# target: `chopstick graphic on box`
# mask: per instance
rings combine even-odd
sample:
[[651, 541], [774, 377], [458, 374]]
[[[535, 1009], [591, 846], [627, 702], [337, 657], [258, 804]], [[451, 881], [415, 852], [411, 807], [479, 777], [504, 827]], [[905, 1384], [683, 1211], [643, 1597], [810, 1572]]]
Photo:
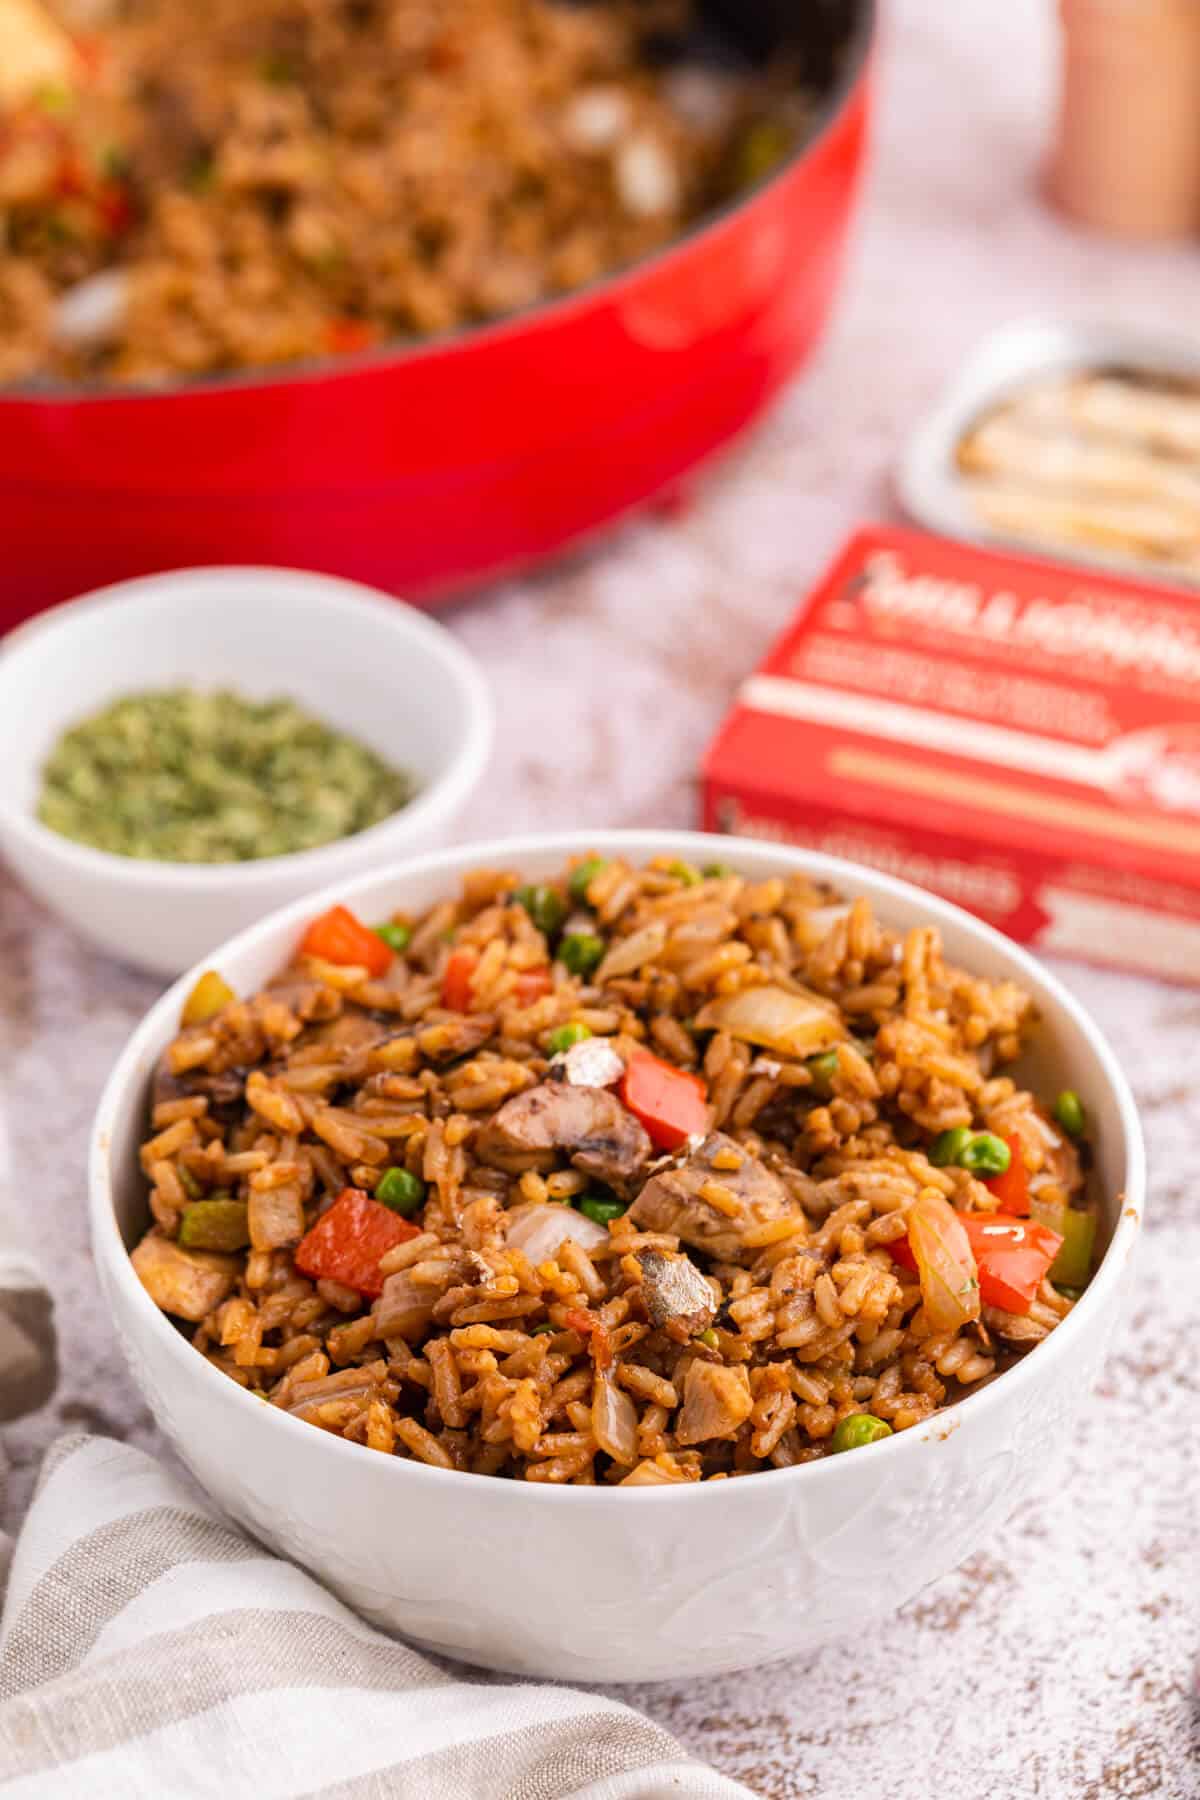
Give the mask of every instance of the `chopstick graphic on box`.
[[[877, 737], [921, 749], [974, 759], [1042, 777], [1110, 791], [1124, 773], [1130, 739], [1097, 750], [949, 714], [934, 713], [891, 701], [772, 676], [754, 676], [742, 686], [739, 704], [752, 710]], [[964, 774], [858, 748], [834, 746], [827, 760], [831, 773], [933, 798], [954, 798], [985, 810], [1097, 834], [1133, 844], [1200, 856], [1200, 826], [1190, 826], [1169, 815], [1160, 819], [1130, 816], [1112, 808], [978, 776]]]
[[1171, 819], [1159, 821], [1129, 817], [1108, 809], [1032, 792], [1028, 788], [961, 775], [888, 756], [839, 747], [830, 754], [829, 769], [835, 774], [933, 798], [963, 801], [980, 810], [1094, 834], [1137, 845], [1184, 854], [1200, 855], [1200, 826], [1190, 828]]

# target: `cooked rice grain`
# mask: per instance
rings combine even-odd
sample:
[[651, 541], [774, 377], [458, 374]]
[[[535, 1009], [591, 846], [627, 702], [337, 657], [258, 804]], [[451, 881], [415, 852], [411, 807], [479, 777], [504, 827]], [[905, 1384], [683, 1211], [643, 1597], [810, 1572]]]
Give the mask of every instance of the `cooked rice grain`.
[[[517, 874], [482, 870], [413, 924], [409, 948], [382, 980], [308, 961], [289, 967], [262, 993], [179, 1035], [161, 1062], [143, 1154], [155, 1242], [175, 1239], [187, 1208], [214, 1193], [248, 1202], [251, 1244], [228, 1264], [220, 1299], [194, 1329], [195, 1347], [232, 1379], [296, 1416], [380, 1452], [450, 1469], [551, 1483], [659, 1483], [733, 1476], [827, 1456], [838, 1421], [861, 1410], [907, 1430], [1042, 1341], [1072, 1304], [1046, 1279], [1026, 1316], [985, 1307], [982, 1322], [935, 1335], [925, 1318], [919, 1282], [889, 1255], [921, 1193], [941, 1195], [963, 1210], [994, 1210], [996, 1198], [962, 1168], [930, 1165], [930, 1137], [950, 1124], [971, 1123], [1029, 1138], [1028, 1166], [1059, 1194], [1080, 1188], [1078, 1158], [1004, 1069], [1035, 1025], [1029, 995], [946, 965], [933, 927], [896, 936], [858, 899], [851, 908], [805, 878], [687, 880], [661, 864], [640, 870], [612, 860], [591, 877], [586, 897], [609, 971], [571, 975], [512, 894]], [[652, 1163], [648, 1146], [607, 1190], [575, 1158], [612, 1144], [549, 1139], [504, 1153], [505, 1108], [516, 1097], [567, 1093], [548, 1084], [551, 1030], [575, 1020], [627, 1058], [642, 1045], [702, 1078], [718, 1139], [666, 1226], [649, 1197], [656, 1183], [689, 1167], [690, 1145]], [[425, 1182], [413, 1234], [380, 1257], [377, 1300], [341, 1279], [309, 1279], [294, 1264], [295, 1244], [347, 1186], [372, 1192], [389, 1164]], [[825, 1090], [805, 1062], [694, 1027], [704, 996], [769, 983], [834, 1002], [848, 1035]], [[716, 1323], [696, 1338], [660, 1302], [649, 1316], [642, 1254], [699, 1268], [712, 1297], [706, 1310], [692, 1270], [686, 1307]], [[476, 952], [470, 1013], [443, 1009], [440, 980], [451, 950]], [[631, 1207], [601, 1231], [575, 1210], [582, 1198], [617, 1192]], [[550, 991], [524, 1006], [515, 981], [533, 968], [548, 972]], [[544, 1209], [553, 1227], [526, 1256], [522, 1234]], [[706, 1253], [691, 1226], [702, 1215], [723, 1254]]]

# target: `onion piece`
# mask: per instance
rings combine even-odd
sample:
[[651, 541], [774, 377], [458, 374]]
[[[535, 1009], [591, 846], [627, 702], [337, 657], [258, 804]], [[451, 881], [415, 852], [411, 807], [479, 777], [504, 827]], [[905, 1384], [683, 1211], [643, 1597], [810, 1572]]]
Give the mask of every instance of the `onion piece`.
[[113, 337], [122, 325], [129, 298], [130, 286], [128, 274], [125, 270], [116, 269], [100, 272], [81, 281], [64, 293], [55, 306], [52, 321], [53, 336], [60, 344], [83, 345]]
[[0, 107], [15, 110], [46, 88], [73, 90], [80, 72], [79, 58], [69, 36], [40, 0], [3, 0], [0, 10]]
[[601, 985], [609, 979], [633, 973], [660, 954], [665, 946], [668, 934], [666, 922], [658, 919], [616, 943], [603, 959], [593, 978], [595, 985]]
[[980, 1317], [981, 1305], [977, 1264], [960, 1217], [941, 1195], [926, 1190], [917, 1200], [907, 1214], [908, 1239], [918, 1270], [924, 1307], [928, 1322], [936, 1332], [953, 1330]]
[[269, 1250], [293, 1247], [299, 1244], [304, 1234], [304, 1214], [301, 1188], [298, 1182], [263, 1191], [250, 1190], [248, 1204], [248, 1221], [251, 1244], [254, 1250]]
[[575, 1044], [552, 1059], [550, 1067], [553, 1072], [561, 1071], [570, 1085], [595, 1088], [611, 1088], [621, 1080], [625, 1072], [625, 1061], [605, 1038], [587, 1038]]
[[775, 985], [746, 988], [708, 1002], [697, 1015], [694, 1023], [701, 1030], [725, 1030], [734, 1037], [790, 1057], [804, 1058], [828, 1049], [848, 1035], [835, 1008], [822, 997], [804, 990], [795, 992]]
[[643, 132], [630, 138], [618, 149], [614, 161], [614, 176], [618, 197], [626, 214], [636, 218], [651, 218], [667, 214], [679, 206], [681, 199], [680, 172], [664, 144], [648, 133]]
[[631, 1466], [638, 1461], [636, 1410], [629, 1396], [618, 1388], [609, 1374], [597, 1374], [594, 1384], [592, 1407], [592, 1432], [599, 1448], [621, 1465]]
[[435, 1300], [439, 1297], [437, 1290], [417, 1283], [409, 1270], [401, 1270], [385, 1278], [381, 1297], [375, 1302], [374, 1315], [376, 1331], [382, 1339], [398, 1336], [413, 1342], [424, 1336], [432, 1323]]
[[822, 907], [815, 907], [799, 913], [794, 922], [794, 929], [803, 947], [810, 949], [821, 943], [841, 920], [849, 916], [851, 909], [849, 905], [841, 903]]
[[519, 1204], [507, 1212], [508, 1227], [507, 1242], [510, 1247], [521, 1251], [534, 1266], [553, 1256], [565, 1239], [570, 1239], [588, 1251], [609, 1241], [608, 1231], [571, 1207], [554, 1202], [532, 1201]]
[[609, 86], [593, 86], [577, 93], [563, 116], [563, 131], [572, 148], [585, 153], [604, 152], [616, 145], [629, 129], [633, 117], [630, 99], [620, 88]]

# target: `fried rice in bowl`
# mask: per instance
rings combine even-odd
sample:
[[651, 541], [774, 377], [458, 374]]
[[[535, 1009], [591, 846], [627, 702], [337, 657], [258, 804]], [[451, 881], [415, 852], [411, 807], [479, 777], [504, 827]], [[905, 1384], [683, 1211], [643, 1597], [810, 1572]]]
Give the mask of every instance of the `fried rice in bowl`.
[[495, 843], [416, 861], [279, 914], [230, 943], [162, 999], [122, 1055], [101, 1103], [91, 1161], [96, 1261], [135, 1374], [175, 1447], [216, 1500], [254, 1534], [315, 1572], [372, 1619], [440, 1652], [497, 1667], [580, 1680], [673, 1678], [750, 1666], [865, 1627], [968, 1555], [1033, 1484], [1087, 1394], [1105, 1347], [1140, 1217], [1145, 1174], [1129, 1090], [1101, 1036], [1050, 975], [990, 929], [917, 889], [828, 857], [694, 834], [631, 832]]

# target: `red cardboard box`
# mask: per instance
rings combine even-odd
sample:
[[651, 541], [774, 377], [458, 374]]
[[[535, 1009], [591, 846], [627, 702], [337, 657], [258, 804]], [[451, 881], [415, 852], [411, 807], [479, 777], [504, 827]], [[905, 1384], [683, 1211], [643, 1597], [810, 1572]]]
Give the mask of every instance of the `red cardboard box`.
[[704, 820], [710, 829], [804, 845], [871, 864], [931, 889], [1038, 949], [1200, 983], [1200, 597], [950, 542], [899, 528], [865, 529], [850, 542], [761, 667], [743, 686], [704, 763]]

